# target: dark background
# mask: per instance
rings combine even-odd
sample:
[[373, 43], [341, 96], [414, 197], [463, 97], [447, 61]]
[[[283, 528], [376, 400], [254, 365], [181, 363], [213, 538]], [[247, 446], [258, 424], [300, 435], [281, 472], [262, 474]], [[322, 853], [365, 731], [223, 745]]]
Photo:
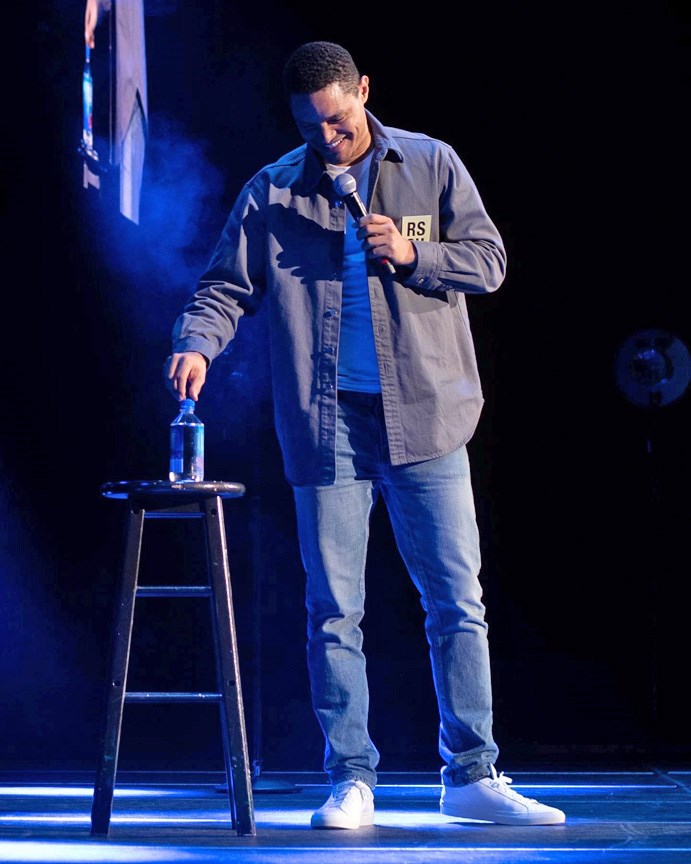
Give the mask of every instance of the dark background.
[[[157, 3], [145, 6], [150, 129], [139, 226], [120, 217], [111, 176], [99, 191], [83, 188], [80, 156], [83, 3], [7, 4], [22, 59], [6, 68], [3, 236], [4, 404], [1, 449], [0, 768], [95, 768], [124, 520], [121, 504], [101, 498], [99, 484], [110, 480], [166, 477], [169, 424], [176, 409], [160, 377], [173, 322], [206, 262], [237, 191], [253, 172], [299, 142], [281, 93], [280, 70], [289, 51], [310, 38], [341, 41], [371, 80], [370, 108], [383, 122], [429, 133], [452, 143], [468, 166], [507, 244], [510, 270], [499, 293], [469, 300], [487, 406], [470, 447], [484, 557], [483, 573], [494, 668], [496, 734], [505, 765], [690, 758], [685, 702], [688, 685], [689, 391], [653, 410], [638, 405], [620, 391], [615, 372], [620, 349], [636, 332], [659, 328], [691, 346], [688, 306], [688, 5], [681, 2], [486, 2], [410, 9], [384, 4], [314, 8], [297, 4]], [[251, 754], [267, 770], [320, 770], [322, 741], [309, 704], [304, 654], [304, 594], [289, 488], [284, 480], [271, 420], [265, 323], [261, 311], [213, 365], [197, 410], [207, 426], [206, 477], [241, 481], [248, 495], [225, 505]], [[437, 770], [436, 713], [418, 600], [396, 554], [385, 512], [375, 511], [369, 570], [365, 641], [372, 688], [372, 732], [386, 770]], [[153, 600], [138, 605], [131, 669], [131, 689], [213, 689], [207, 609]], [[126, 767], [223, 768], [216, 707], [131, 706], [126, 709], [120, 764]], [[169, 581], [200, 562], [195, 526], [146, 524], [141, 581]], [[94, 57], [97, 146], [107, 153], [107, 24], [101, 23]]]

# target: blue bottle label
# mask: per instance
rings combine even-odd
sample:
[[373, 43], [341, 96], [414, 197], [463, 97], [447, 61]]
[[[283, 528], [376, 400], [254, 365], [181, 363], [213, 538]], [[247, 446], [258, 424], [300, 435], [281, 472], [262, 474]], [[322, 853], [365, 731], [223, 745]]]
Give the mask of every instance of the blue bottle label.
[[171, 426], [170, 439], [170, 464], [169, 477], [170, 481], [194, 481], [199, 482], [204, 479], [204, 425], [187, 425], [181, 424]]

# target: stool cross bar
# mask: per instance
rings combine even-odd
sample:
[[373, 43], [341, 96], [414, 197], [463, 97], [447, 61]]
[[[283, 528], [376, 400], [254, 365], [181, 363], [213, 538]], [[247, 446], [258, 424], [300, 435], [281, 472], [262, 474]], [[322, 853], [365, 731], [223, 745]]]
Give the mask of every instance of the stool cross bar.
[[[91, 835], [109, 835], [124, 707], [125, 702], [155, 703], [214, 702], [219, 704], [231, 823], [239, 835], [256, 835], [252, 788], [238, 655], [222, 500], [245, 495], [243, 484], [223, 481], [173, 482], [156, 481], [119, 481], [102, 484], [101, 490], [103, 497], [128, 500], [128, 509], [120, 587], [112, 641], [104, 723], [91, 810]], [[217, 693], [131, 692], [126, 689], [136, 599], [146, 597], [206, 597], [210, 600], [215, 652]], [[207, 585], [139, 586], [138, 580], [145, 519], [196, 519], [203, 519], [206, 544]]]

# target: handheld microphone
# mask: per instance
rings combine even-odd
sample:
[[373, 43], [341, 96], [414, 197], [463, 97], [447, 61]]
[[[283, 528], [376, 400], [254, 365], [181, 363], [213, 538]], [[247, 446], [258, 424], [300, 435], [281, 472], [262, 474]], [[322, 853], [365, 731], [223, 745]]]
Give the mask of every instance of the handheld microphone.
[[[334, 187], [336, 191], [343, 199], [350, 213], [356, 221], [363, 216], [368, 215], [367, 211], [362, 200], [357, 191], [357, 184], [355, 178], [346, 172], [337, 176], [334, 180]], [[390, 274], [395, 275], [395, 269], [392, 263], [386, 258], [380, 258], [379, 260], [383, 266], [387, 269]]]

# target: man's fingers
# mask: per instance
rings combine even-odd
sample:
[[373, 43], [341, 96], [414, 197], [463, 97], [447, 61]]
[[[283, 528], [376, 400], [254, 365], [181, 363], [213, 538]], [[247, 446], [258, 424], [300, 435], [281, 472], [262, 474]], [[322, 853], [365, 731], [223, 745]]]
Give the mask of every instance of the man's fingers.
[[164, 365], [164, 375], [168, 388], [174, 396], [181, 400], [186, 398], [187, 380], [187, 375], [184, 371], [184, 358], [179, 355], [173, 355], [165, 360]]
[[164, 376], [169, 390], [180, 400], [187, 398], [198, 400], [200, 392], [205, 381], [206, 373], [206, 364], [202, 356], [195, 353], [172, 355], [164, 361]]

